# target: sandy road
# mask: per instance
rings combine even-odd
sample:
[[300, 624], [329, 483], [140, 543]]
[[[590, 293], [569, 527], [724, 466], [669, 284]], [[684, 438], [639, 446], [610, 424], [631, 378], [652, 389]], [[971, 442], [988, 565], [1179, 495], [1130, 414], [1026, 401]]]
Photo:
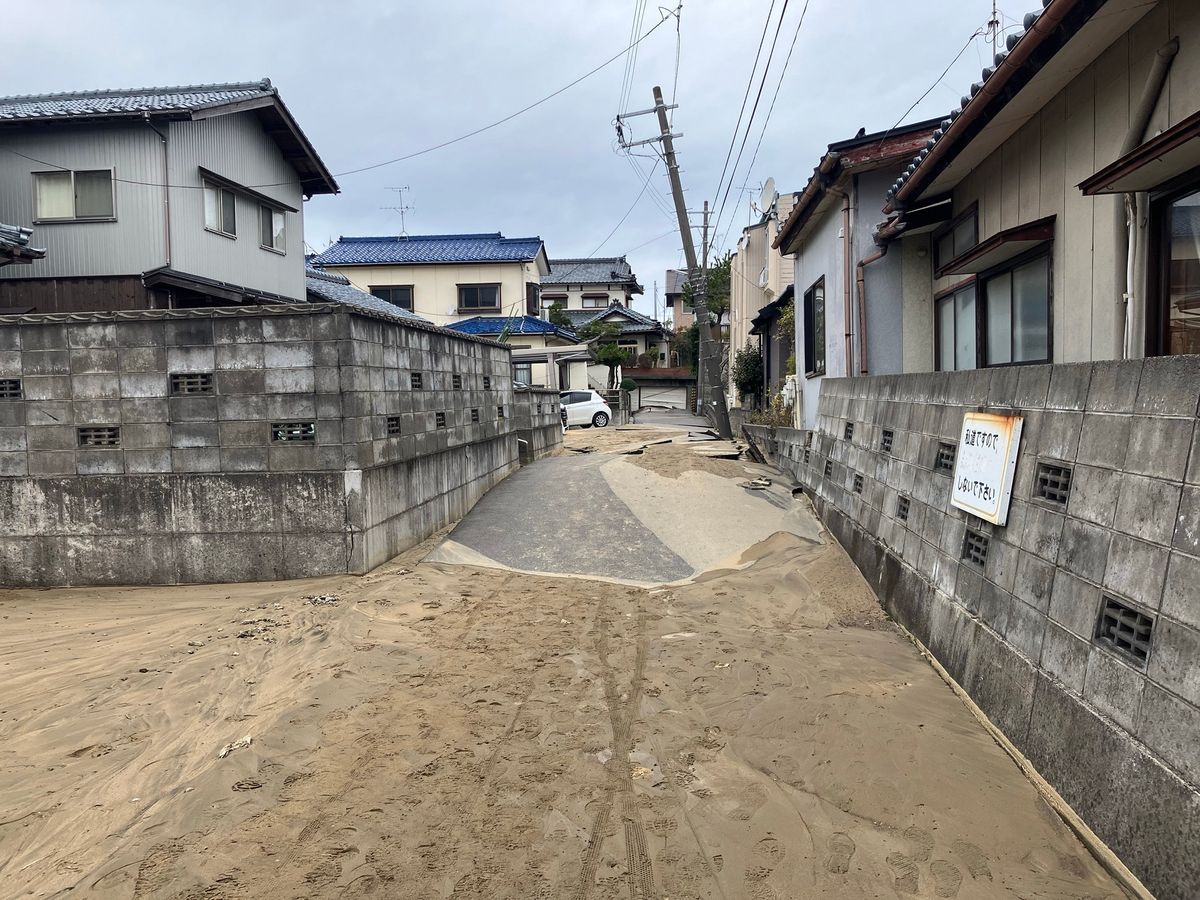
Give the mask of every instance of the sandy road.
[[[721, 569], [684, 584], [653, 588], [420, 561], [432, 542], [366, 576], [274, 585], [0, 593], [0, 896], [223, 898], [618, 898], [929, 897], [1118, 898], [1122, 893], [907, 641], [895, 631], [837, 545], [780, 533], [750, 548], [741, 569]], [[217, 748], [247, 733], [254, 743], [217, 760]], [[312, 594], [338, 596], [337, 603], [307, 603]]]

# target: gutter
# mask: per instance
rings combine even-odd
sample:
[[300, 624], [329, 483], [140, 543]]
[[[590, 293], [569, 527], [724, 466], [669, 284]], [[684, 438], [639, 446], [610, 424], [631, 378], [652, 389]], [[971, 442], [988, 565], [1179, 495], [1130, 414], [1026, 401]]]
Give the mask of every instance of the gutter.
[[1001, 94], [1013, 76], [1017, 74], [1046, 38], [1050, 36], [1082, 0], [1051, 0], [992, 73], [986, 77], [968, 104], [934, 143], [913, 173], [898, 190], [892, 201], [885, 206], [885, 212], [892, 212], [920, 194], [927, 186], [927, 177], [917, 178], [919, 171], [931, 172], [945, 157], [954, 155], [957, 138], [983, 115], [991, 101]]
[[883, 243], [878, 250], [857, 262], [856, 269], [857, 295], [859, 310], [860, 344], [860, 364], [859, 373], [865, 375], [869, 373], [868, 358], [868, 352], [866, 306], [865, 267], [883, 258], [888, 253], [888, 244]]
[[841, 153], [829, 152], [820, 161], [804, 190], [797, 198], [790, 214], [781, 226], [775, 239], [771, 244], [771, 249], [780, 249], [790, 238], [790, 233], [798, 221], [805, 217], [809, 207], [829, 182], [830, 176], [841, 161]]
[[164, 267], [170, 269], [172, 264], [171, 232], [170, 221], [171, 217], [170, 202], [170, 187], [168, 157], [168, 137], [154, 125], [148, 112], [143, 112], [143, 119], [146, 125], [159, 137], [162, 147], [162, 158], [164, 221], [165, 260]]

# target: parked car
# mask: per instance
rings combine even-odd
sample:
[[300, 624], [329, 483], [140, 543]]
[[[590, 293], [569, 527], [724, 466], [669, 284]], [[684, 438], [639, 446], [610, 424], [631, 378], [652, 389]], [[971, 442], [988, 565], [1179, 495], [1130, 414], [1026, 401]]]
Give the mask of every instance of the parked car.
[[583, 427], [604, 427], [608, 425], [612, 416], [609, 404], [594, 389], [584, 391], [564, 391], [559, 394], [564, 424], [566, 426], [579, 425]]

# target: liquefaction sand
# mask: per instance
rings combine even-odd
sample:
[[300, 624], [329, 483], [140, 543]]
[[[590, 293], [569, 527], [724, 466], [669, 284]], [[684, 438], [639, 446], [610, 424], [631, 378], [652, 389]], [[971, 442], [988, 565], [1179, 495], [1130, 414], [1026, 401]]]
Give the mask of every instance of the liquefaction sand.
[[[0, 592], [0, 895], [136, 898], [853, 898], [876, 897], [1117, 898], [1124, 895], [953, 694], [891, 624], [837, 544], [779, 532], [754, 545], [731, 569], [713, 571], [688, 584], [653, 589], [423, 562], [429, 542], [367, 576], [267, 585]], [[253, 743], [219, 760], [218, 749], [249, 734]], [[306, 603], [312, 594], [338, 596], [337, 603]]]

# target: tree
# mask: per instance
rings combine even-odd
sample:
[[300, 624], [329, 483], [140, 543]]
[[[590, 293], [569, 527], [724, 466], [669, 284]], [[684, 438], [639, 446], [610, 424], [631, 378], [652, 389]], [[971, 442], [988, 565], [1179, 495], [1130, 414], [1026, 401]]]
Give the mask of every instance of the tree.
[[785, 366], [784, 376], [796, 373], [795, 339], [795, 302], [788, 304], [779, 315], [776, 325], [779, 343], [790, 349]]
[[746, 345], [737, 351], [733, 364], [733, 380], [739, 396], [751, 395], [755, 396], [755, 406], [762, 392], [764, 373], [763, 359], [759, 348], [748, 339]]
[[[715, 319], [717, 327], [723, 325], [723, 318], [728, 314], [730, 306], [730, 293], [732, 252], [727, 252], [708, 268], [705, 284], [705, 306]], [[692, 306], [694, 289], [690, 280], [683, 288], [683, 299], [686, 305]]]
[[672, 352], [677, 356], [679, 367], [688, 367], [694, 375], [698, 370], [699, 347], [699, 327], [694, 321], [691, 325], [675, 333], [671, 341]]
[[548, 313], [548, 322], [559, 327], [572, 328], [573, 324], [570, 319], [565, 313], [563, 304], [559, 301], [555, 301], [549, 308]]
[[633, 353], [617, 344], [616, 339], [621, 332], [620, 326], [615, 323], [602, 321], [593, 321], [579, 328], [578, 335], [582, 340], [591, 342], [591, 357], [595, 363], [605, 365], [608, 369], [607, 385], [611, 388], [616, 387], [616, 369], [625, 364], [633, 357]]

